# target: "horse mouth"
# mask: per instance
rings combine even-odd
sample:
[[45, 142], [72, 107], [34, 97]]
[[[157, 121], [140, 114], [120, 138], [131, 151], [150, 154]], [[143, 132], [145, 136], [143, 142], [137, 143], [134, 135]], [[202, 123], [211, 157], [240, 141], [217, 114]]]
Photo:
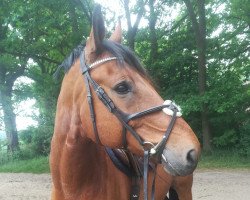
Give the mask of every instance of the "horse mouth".
[[165, 155], [163, 153], [162, 156], [161, 160], [165, 171], [173, 176], [186, 176], [192, 174], [195, 169], [197, 165], [197, 163], [192, 165], [187, 164], [183, 164], [178, 160], [167, 159]]

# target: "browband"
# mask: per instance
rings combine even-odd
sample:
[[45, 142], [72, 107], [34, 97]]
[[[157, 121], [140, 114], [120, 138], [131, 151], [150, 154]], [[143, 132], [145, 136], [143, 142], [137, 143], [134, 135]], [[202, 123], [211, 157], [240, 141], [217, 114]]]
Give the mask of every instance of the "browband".
[[109, 57], [105, 58], [98, 60], [93, 63], [89, 65], [88, 64], [86, 68], [82, 70], [82, 74], [83, 74], [87, 73], [85, 72], [88, 71], [95, 67], [108, 61], [116, 60], [119, 58], [115, 57]]

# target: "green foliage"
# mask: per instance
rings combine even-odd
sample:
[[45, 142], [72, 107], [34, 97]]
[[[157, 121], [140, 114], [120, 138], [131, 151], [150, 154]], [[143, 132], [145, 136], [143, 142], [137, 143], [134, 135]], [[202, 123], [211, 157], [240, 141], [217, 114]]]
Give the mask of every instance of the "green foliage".
[[[223, 149], [229, 149], [239, 148], [244, 154], [249, 156], [247, 146], [250, 146], [249, 137], [248, 126], [245, 120], [249, 118], [250, 97], [249, 92], [249, 83], [246, 84], [250, 77], [249, 42], [249, 22], [249, 6], [243, 6], [239, 3], [245, 0], [236, 0], [234, 1], [216, 1], [212, 3], [208, 2], [206, 6], [207, 28], [207, 92], [202, 96], [198, 95], [198, 84], [197, 51], [195, 45], [194, 34], [189, 20], [185, 16], [185, 9], [183, 9], [173, 23], [176, 28], [169, 31], [165, 30], [160, 27], [156, 29], [158, 40], [158, 48], [157, 57], [154, 58], [150, 57], [150, 35], [147, 28], [140, 30], [137, 36], [139, 41], [136, 46], [136, 50], [142, 58], [160, 91], [162, 95], [165, 99], [174, 99], [177, 104], [181, 105], [184, 117], [191, 125], [201, 140], [201, 124], [200, 113], [202, 110], [202, 103], [208, 105], [210, 122], [213, 142], [214, 146]], [[183, 19], [181, 24], [175, 24], [178, 20]], [[215, 9], [220, 6], [226, 9]], [[164, 23], [158, 19], [160, 24]], [[217, 32], [220, 34], [213, 34]]]
[[[91, 0], [82, 2], [65, 0], [59, 1], [50, 0], [40, 1], [16, 0], [18, 1], [1, 1], [0, 6], [0, 63], [1, 67], [0, 78], [2, 78], [2, 68], [6, 74], [12, 74], [20, 67], [20, 63], [25, 65], [25, 76], [31, 78], [34, 82], [28, 85], [22, 84], [15, 84], [15, 89], [11, 91], [14, 95], [12, 98], [15, 105], [28, 98], [36, 98], [36, 106], [39, 110], [39, 115], [36, 119], [38, 122], [38, 128], [29, 128], [27, 131], [30, 136], [31, 143], [26, 143], [21, 148], [20, 156], [25, 158], [33, 156], [30, 154], [47, 155], [49, 152], [49, 144], [53, 131], [55, 112], [57, 97], [59, 93], [60, 83], [55, 83], [52, 76], [58, 66], [70, 51], [84, 39], [89, 34], [90, 24], [90, 11], [92, 4]], [[4, 81], [0, 81], [0, 87], [2, 87]]]
[[213, 138], [213, 142], [216, 147], [229, 147], [236, 144], [237, 140], [238, 142], [237, 136], [234, 130], [230, 130], [225, 132], [224, 131], [223, 135], [216, 137]]
[[[250, 95], [248, 94], [241, 77], [244, 77], [240, 70], [243, 66], [234, 66], [226, 66], [215, 66], [218, 68], [213, 68], [209, 70], [210, 78], [209, 82], [210, 82], [209, 90], [208, 94], [211, 123], [212, 126], [214, 139], [213, 140], [215, 146], [222, 148], [231, 148], [231, 149], [236, 147], [243, 150], [243, 141], [241, 138], [247, 133], [243, 131], [247, 127], [247, 123], [243, 122], [250, 116], [247, 110], [249, 106], [250, 99]], [[245, 154], [250, 155], [246, 153]]]
[[23, 153], [23, 158], [31, 158], [38, 155], [48, 155], [50, 150], [50, 142], [52, 135], [53, 131], [53, 127], [51, 126], [41, 125], [38, 127], [30, 127], [27, 129], [20, 132], [20, 138], [23, 143], [21, 152]]

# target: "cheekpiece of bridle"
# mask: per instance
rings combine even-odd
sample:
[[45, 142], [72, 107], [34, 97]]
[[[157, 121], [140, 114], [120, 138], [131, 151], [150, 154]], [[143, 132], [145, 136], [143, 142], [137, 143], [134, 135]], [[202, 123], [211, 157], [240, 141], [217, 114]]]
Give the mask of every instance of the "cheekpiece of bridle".
[[[87, 92], [87, 98], [89, 106], [91, 119], [96, 140], [97, 144], [101, 144], [96, 124], [95, 113], [90, 84], [100, 100], [112, 114], [114, 114], [121, 123], [123, 127], [123, 148], [127, 150], [127, 142], [126, 138], [127, 132], [131, 133], [134, 137], [137, 140], [144, 150], [143, 172], [144, 186], [144, 200], [148, 200], [147, 182], [149, 163], [149, 158], [152, 157], [156, 158], [159, 163], [161, 162], [162, 154], [165, 147], [167, 141], [175, 123], [177, 117], [181, 116], [180, 110], [171, 100], [166, 100], [162, 105], [150, 108], [143, 111], [131, 114], [125, 113], [116, 107], [114, 103], [101, 86], [90, 76], [90, 72], [93, 68], [98, 66], [106, 62], [114, 60], [120, 60], [116, 57], [110, 57], [99, 60], [89, 65], [85, 62], [85, 52], [83, 51], [80, 55], [80, 68], [81, 68], [85, 83]], [[155, 145], [149, 141], [145, 141], [128, 123], [132, 120], [139, 118], [152, 113], [158, 112], [162, 111], [171, 116], [171, 119], [167, 129], [162, 139], [159, 143]], [[135, 181], [136, 185], [132, 190], [130, 197], [131, 200], [135, 200], [139, 199], [139, 192], [138, 185], [139, 181]], [[152, 186], [151, 199], [154, 199], [155, 185], [156, 163], [154, 169], [154, 174]], [[136, 176], [138, 179], [138, 172]]]

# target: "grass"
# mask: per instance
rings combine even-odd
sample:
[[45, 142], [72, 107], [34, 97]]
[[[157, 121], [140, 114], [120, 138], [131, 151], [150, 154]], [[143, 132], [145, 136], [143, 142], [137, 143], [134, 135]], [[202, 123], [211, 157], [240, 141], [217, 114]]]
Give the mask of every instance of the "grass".
[[216, 150], [216, 151], [209, 153], [202, 153], [202, 155], [199, 163], [198, 166], [199, 169], [213, 169], [217, 168], [222, 169], [250, 169], [250, 157], [242, 156], [236, 151], [237, 152], [231, 151], [226, 151]]
[[35, 158], [26, 160], [16, 160], [10, 161], [4, 164], [0, 165], [0, 172], [17, 173], [38, 173], [36, 174], [45, 173], [49, 173], [49, 161], [48, 157], [37, 157], [39, 158]]
[[[250, 169], [250, 157], [247, 157], [239, 156], [239, 153], [236, 152], [224, 151], [217, 150], [213, 152], [208, 154], [203, 152], [200, 161], [198, 165], [198, 169]], [[50, 172], [49, 167], [49, 161], [48, 157], [39, 157], [37, 158], [30, 159], [24, 160], [20, 160], [16, 159], [8, 161], [5, 162], [0, 164], [0, 172], [9, 173], [48, 173]]]

